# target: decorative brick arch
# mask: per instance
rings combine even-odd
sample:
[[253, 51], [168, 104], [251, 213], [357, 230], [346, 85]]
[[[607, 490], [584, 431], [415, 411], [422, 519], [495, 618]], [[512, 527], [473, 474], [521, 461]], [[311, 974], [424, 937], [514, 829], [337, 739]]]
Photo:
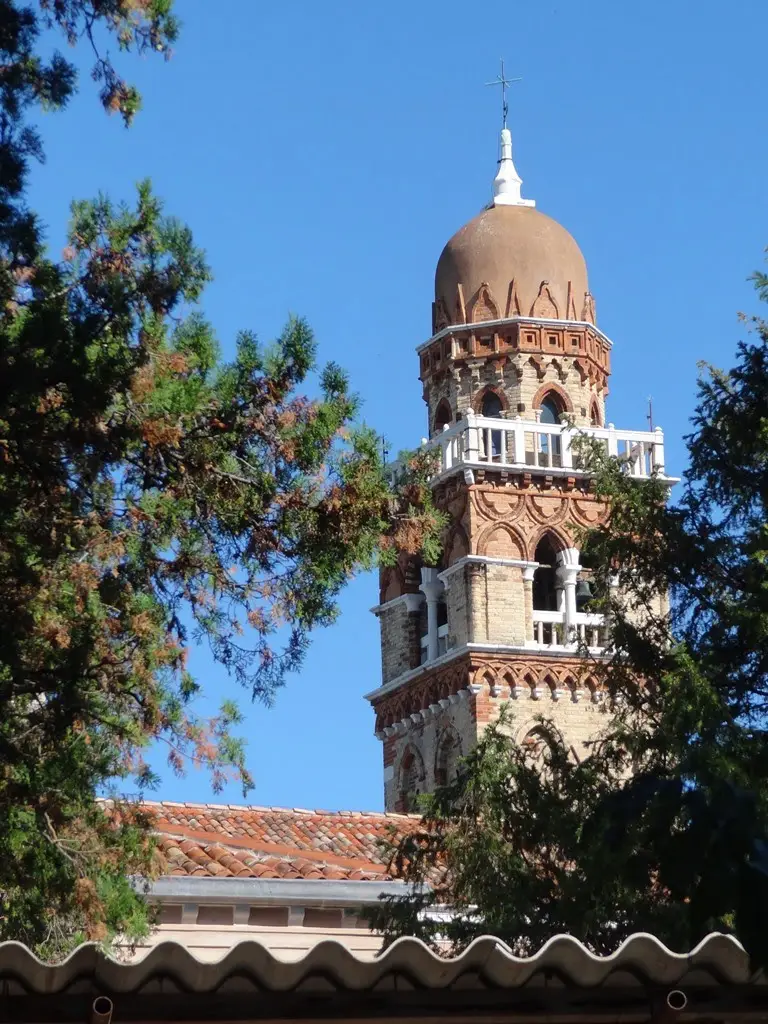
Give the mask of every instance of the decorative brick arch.
[[601, 414], [599, 402], [598, 402], [596, 397], [593, 396], [590, 403], [590, 425], [595, 426], [603, 426], [603, 419]]
[[438, 298], [434, 304], [433, 323], [433, 333], [437, 333], [438, 331], [451, 324], [451, 318], [447, 306], [442, 298]]
[[469, 310], [470, 314], [469, 320], [473, 323], [481, 323], [485, 321], [491, 321], [499, 318], [499, 308], [491, 292], [489, 285], [485, 281], [480, 287], [471, 302]]
[[565, 413], [574, 413], [574, 408], [573, 403], [570, 397], [563, 387], [554, 382], [548, 382], [541, 385], [534, 396], [531, 407], [535, 410], [541, 408], [542, 403], [547, 396], [553, 393], [557, 398], [559, 403], [563, 408]]
[[459, 734], [454, 725], [448, 725], [440, 733], [436, 746], [434, 773], [435, 784], [442, 787], [452, 780], [455, 775], [458, 760], [462, 755], [462, 746]]
[[502, 409], [505, 413], [509, 411], [509, 401], [503, 388], [496, 385], [484, 385], [473, 397], [472, 402], [473, 411], [480, 416], [484, 399], [487, 394], [492, 393], [498, 397], [501, 403]]
[[491, 524], [485, 528], [478, 538], [476, 545], [476, 553], [480, 555], [490, 555], [521, 560], [526, 558], [526, 543], [524, 538], [515, 527], [507, 523], [502, 522]]
[[398, 804], [401, 811], [408, 810], [413, 807], [415, 799], [420, 793], [424, 792], [425, 772], [423, 759], [421, 754], [415, 746], [408, 744], [401, 758], [398, 775]]
[[461, 524], [457, 524], [451, 533], [444, 546], [445, 558], [445, 568], [449, 567], [460, 559], [466, 556], [469, 552], [469, 543], [466, 531]]
[[532, 560], [535, 556], [536, 550], [543, 539], [548, 536], [551, 540], [553, 548], [557, 554], [573, 547], [572, 540], [559, 530], [550, 526], [545, 526], [535, 535], [530, 545], [530, 555]]
[[565, 740], [561, 730], [550, 721], [544, 722], [533, 720], [529, 720], [517, 730], [514, 739], [515, 743], [520, 746], [524, 745], [528, 739], [536, 736], [547, 741], [551, 745], [554, 741], [559, 742], [565, 745]]
[[380, 603], [383, 604], [400, 596], [405, 592], [405, 581], [404, 576], [401, 570], [397, 565], [382, 571], [380, 587]]
[[534, 318], [541, 318], [558, 319], [560, 315], [558, 307], [547, 280], [541, 282], [537, 296], [531, 307], [530, 316]]

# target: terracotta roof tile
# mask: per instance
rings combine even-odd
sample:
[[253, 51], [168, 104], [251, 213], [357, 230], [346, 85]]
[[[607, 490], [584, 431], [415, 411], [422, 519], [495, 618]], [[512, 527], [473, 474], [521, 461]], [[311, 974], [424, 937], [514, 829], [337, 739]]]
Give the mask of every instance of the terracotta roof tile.
[[388, 877], [386, 855], [382, 847], [393, 835], [400, 835], [418, 826], [418, 816], [371, 812], [340, 812], [233, 805], [206, 805], [152, 802], [145, 805], [155, 816], [159, 847], [169, 874], [209, 875], [219, 877], [316, 878], [382, 880]]

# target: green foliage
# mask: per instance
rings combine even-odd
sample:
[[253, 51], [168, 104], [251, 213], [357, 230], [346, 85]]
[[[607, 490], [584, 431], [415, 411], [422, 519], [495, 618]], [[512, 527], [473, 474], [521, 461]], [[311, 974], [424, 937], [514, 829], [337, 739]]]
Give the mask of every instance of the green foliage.
[[72, 47], [82, 42], [93, 51], [92, 77], [100, 85], [100, 99], [106, 111], [119, 113], [127, 125], [141, 106], [138, 91], [121, 77], [106, 51], [110, 36], [116, 38], [122, 51], [161, 53], [168, 58], [179, 29], [171, 0], [42, 0], [26, 5], [13, 0], [0, 0], [0, 62], [2, 69], [0, 95], [0, 309], [13, 302], [17, 286], [24, 283], [40, 252], [40, 230], [35, 216], [27, 206], [24, 193], [29, 161], [44, 159], [40, 133], [28, 122], [33, 109], [56, 110], [65, 107], [77, 88], [76, 66], [57, 51], [44, 58], [40, 53], [39, 41], [42, 30], [58, 30]]
[[[139, 185], [135, 205], [115, 205], [106, 197], [73, 203], [69, 240], [60, 263], [46, 257], [24, 195], [26, 161], [41, 154], [39, 140], [24, 121], [32, 105], [63, 106], [75, 86], [74, 68], [57, 55], [46, 65], [34, 52], [40, 27], [61, 26], [70, 42], [112, 32], [123, 49], [165, 51], [177, 32], [169, 0], [40, 0], [38, 9], [0, 0], [0, 41], [4, 70], [0, 99], [0, 639], [0, 937], [25, 941], [47, 956], [59, 954], [82, 937], [107, 941], [118, 933], [135, 939], [147, 930], [150, 913], [129, 878], [157, 872], [150, 821], [137, 801], [119, 795], [129, 785], [141, 793], [157, 781], [145, 758], [150, 744], [164, 744], [174, 771], [192, 763], [209, 769], [217, 788], [231, 775], [250, 787], [242, 741], [232, 732], [242, 719], [237, 706], [226, 702], [211, 720], [200, 720], [192, 708], [201, 686], [186, 667], [189, 644], [203, 641], [254, 698], [269, 701], [287, 672], [299, 667], [312, 629], [334, 621], [338, 593], [354, 571], [374, 565], [381, 547], [424, 544], [432, 551], [443, 522], [431, 503], [424, 457], [414, 457], [398, 495], [388, 486], [374, 433], [356, 424], [359, 404], [338, 366], [319, 369], [319, 395], [313, 400], [300, 393], [318, 369], [316, 343], [306, 321], [292, 317], [276, 342], [264, 348], [249, 331], [239, 337], [235, 359], [223, 364], [212, 327], [196, 306], [210, 273], [186, 226], [167, 216], [147, 181]], [[95, 72], [105, 106], [130, 120], [139, 98], [98, 54]]]
[[[580, 454], [612, 512], [606, 524], [584, 537], [584, 546], [597, 572], [603, 610], [611, 617], [614, 654], [607, 663], [587, 665], [606, 689], [605, 730], [581, 762], [574, 761], [553, 724], [543, 720], [544, 750], [512, 744], [508, 716], [488, 732], [464, 762], [455, 781], [426, 802], [422, 833], [404, 839], [393, 855], [401, 871], [417, 888], [417, 895], [384, 903], [375, 919], [388, 940], [415, 930], [431, 942], [442, 933], [458, 948], [480, 933], [493, 932], [522, 952], [534, 948], [556, 932], [569, 932], [600, 953], [613, 949], [631, 932], [649, 931], [679, 951], [689, 948], [711, 930], [735, 931], [761, 965], [768, 963], [764, 922], [768, 913], [768, 804], [764, 782], [768, 770], [768, 358], [768, 323], [755, 317], [752, 340], [739, 346], [737, 363], [729, 373], [704, 367], [688, 448], [691, 461], [676, 505], [666, 504], [666, 485], [657, 478], [644, 484], [632, 478], [598, 444], [582, 439]], [[455, 910], [448, 924], [430, 918], [430, 910], [447, 903]], [[765, 276], [754, 276], [765, 299]]]

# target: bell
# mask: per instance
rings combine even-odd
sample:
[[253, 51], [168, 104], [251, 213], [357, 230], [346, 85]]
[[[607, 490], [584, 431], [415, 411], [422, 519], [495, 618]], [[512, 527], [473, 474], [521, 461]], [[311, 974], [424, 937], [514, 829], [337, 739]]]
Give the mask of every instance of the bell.
[[593, 597], [591, 586], [587, 580], [579, 580], [576, 585], [575, 592], [575, 599], [577, 610], [580, 610], [590, 603]]

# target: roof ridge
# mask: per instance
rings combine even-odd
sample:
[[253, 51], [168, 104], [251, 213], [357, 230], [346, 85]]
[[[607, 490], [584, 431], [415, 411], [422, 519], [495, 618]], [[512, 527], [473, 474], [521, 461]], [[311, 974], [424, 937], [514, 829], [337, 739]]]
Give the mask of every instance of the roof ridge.
[[[148, 808], [171, 808], [205, 810], [217, 812], [238, 811], [289, 814], [299, 816], [376, 818], [416, 820], [421, 818], [420, 814], [385, 811], [335, 810], [279, 807], [275, 806], [255, 805], [224, 804], [197, 802], [141, 800], [141, 806]], [[105, 799], [100, 802], [108, 805], [112, 801]]]

